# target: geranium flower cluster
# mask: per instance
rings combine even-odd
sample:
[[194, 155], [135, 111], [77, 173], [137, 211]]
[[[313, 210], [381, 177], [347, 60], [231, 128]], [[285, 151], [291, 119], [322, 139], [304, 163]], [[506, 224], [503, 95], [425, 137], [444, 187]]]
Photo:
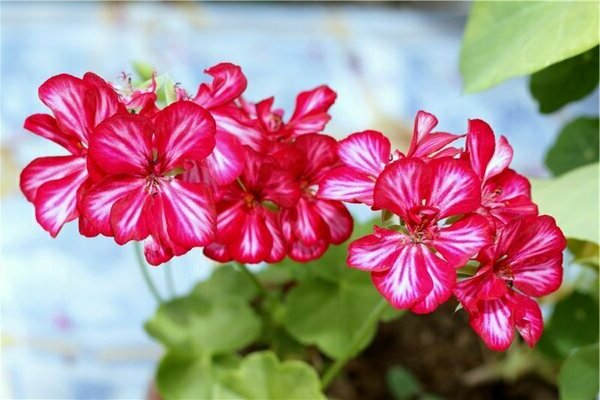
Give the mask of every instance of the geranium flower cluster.
[[143, 241], [145, 258], [153, 265], [159, 265], [196, 247], [203, 247], [206, 255], [218, 261], [236, 260], [243, 263], [276, 262], [288, 255], [295, 260], [306, 261], [318, 258], [331, 243], [338, 244], [348, 239], [354, 222], [341, 201], [320, 198], [316, 192], [320, 177], [339, 164], [336, 141], [322, 132], [330, 118], [328, 112], [337, 95], [325, 85], [300, 93], [292, 117], [285, 120], [281, 109], [274, 109], [272, 97], [254, 104], [241, 97], [248, 83], [239, 66], [223, 62], [206, 70], [213, 82], [200, 84], [196, 94], [191, 96], [179, 86], [175, 87], [176, 100], [161, 108], [157, 99], [155, 78], [146, 89], [111, 84], [91, 72], [80, 78], [65, 74], [54, 76], [39, 86], [39, 97], [53, 114], [34, 114], [25, 120], [25, 129], [62, 145], [71, 155], [39, 158], [29, 164], [21, 174], [21, 188], [28, 200], [34, 204], [36, 219], [52, 236], [56, 236], [65, 223], [78, 219], [80, 233], [89, 237], [100, 235], [112, 237], [120, 245], [132, 241]]
[[[40, 86], [39, 97], [53, 114], [34, 114], [25, 120], [25, 129], [61, 145], [70, 155], [37, 158], [21, 174], [21, 190], [34, 205], [37, 222], [54, 237], [66, 223], [77, 219], [82, 236], [110, 236], [119, 244], [142, 240], [147, 261], [156, 266], [199, 246], [209, 258], [222, 262], [275, 263], [287, 256], [302, 262], [319, 258], [329, 246], [348, 240], [354, 223], [343, 202], [360, 203], [382, 212], [383, 221], [372, 233], [353, 242], [349, 247], [348, 266], [370, 272], [376, 289], [395, 307], [428, 314], [455, 295], [470, 316], [470, 324], [490, 348], [503, 351], [512, 343], [515, 328], [531, 347], [539, 340], [544, 325], [536, 298], [557, 290], [562, 280], [562, 254], [567, 242], [551, 216], [539, 216], [531, 197], [529, 180], [509, 168], [513, 151], [505, 137], [496, 138], [491, 128], [482, 120], [470, 120], [466, 135], [434, 131], [438, 119], [423, 110], [417, 114], [410, 149], [405, 153], [393, 151], [389, 139], [377, 131], [357, 132], [338, 142], [322, 132], [330, 119], [328, 112], [337, 95], [326, 85], [298, 94], [293, 115], [286, 120], [281, 109], [273, 108], [273, 97], [253, 104], [242, 96], [248, 83], [239, 66], [223, 62], [205, 71], [213, 81], [201, 84], [194, 96], [178, 86], [174, 87], [175, 98], [169, 105], [158, 102], [155, 78], [144, 88], [110, 84], [91, 72], [80, 78], [65, 74], [54, 76]], [[476, 270], [463, 279], [458, 278], [468, 270]]]
[[[372, 233], [355, 241], [349, 246], [348, 265], [370, 272], [375, 287], [394, 307], [420, 313], [432, 312], [454, 294], [469, 314], [471, 326], [492, 350], [505, 350], [512, 343], [515, 327], [529, 345], [533, 346], [541, 337], [543, 322], [539, 306], [533, 298], [546, 295], [558, 289], [562, 280], [562, 252], [566, 246], [566, 240], [552, 217], [538, 215], [537, 207], [531, 200], [530, 185], [527, 179], [509, 168], [513, 151], [505, 137], [496, 138], [490, 126], [481, 120], [470, 120], [466, 136], [433, 131], [438, 121], [433, 115], [420, 111], [416, 118], [411, 146], [407, 153], [392, 152], [390, 141], [379, 132], [367, 131], [353, 134], [339, 143], [338, 153], [343, 164], [324, 175], [318, 195], [327, 198], [369, 205], [375, 210], [383, 210], [384, 224]], [[456, 282], [462, 267], [477, 269], [475, 275]], [[464, 148], [452, 146], [463, 137], [466, 143]]]

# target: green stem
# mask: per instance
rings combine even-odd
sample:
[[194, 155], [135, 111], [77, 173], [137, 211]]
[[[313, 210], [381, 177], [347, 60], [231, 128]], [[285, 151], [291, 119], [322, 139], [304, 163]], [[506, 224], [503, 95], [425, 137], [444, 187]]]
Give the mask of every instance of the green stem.
[[323, 391], [326, 389], [337, 376], [351, 357], [353, 357], [358, 350], [360, 345], [365, 341], [373, 325], [377, 324], [382, 315], [386, 310], [388, 302], [383, 297], [376, 305], [360, 327], [356, 332], [352, 342], [343, 356], [335, 361], [325, 372], [322, 379], [321, 387]]
[[269, 293], [264, 286], [263, 286], [254, 273], [251, 272], [244, 263], [235, 262], [234, 264], [238, 267], [243, 274], [246, 275], [257, 289], [259, 293], [263, 298], [267, 298], [269, 297]]
[[172, 269], [172, 265], [170, 263], [166, 263], [163, 267], [167, 289], [169, 293], [169, 296], [172, 298], [176, 296], [176, 292], [174, 282]]
[[139, 267], [147, 287], [157, 302], [157, 303], [162, 304], [163, 300], [159, 293], [150, 276], [147, 270], [147, 265], [144, 258], [142, 247], [140, 242], [135, 242], [135, 252]]

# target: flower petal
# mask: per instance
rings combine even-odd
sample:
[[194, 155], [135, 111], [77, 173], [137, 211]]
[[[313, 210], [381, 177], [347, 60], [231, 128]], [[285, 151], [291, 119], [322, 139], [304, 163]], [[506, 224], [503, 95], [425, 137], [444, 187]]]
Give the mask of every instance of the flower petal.
[[513, 341], [514, 335], [514, 326], [511, 318], [512, 310], [508, 299], [505, 297], [500, 299], [488, 301], [481, 301], [478, 312], [470, 314], [470, 324], [477, 334], [481, 337], [489, 349], [496, 351], [503, 351], [507, 349]]
[[162, 244], [160, 240], [156, 238], [152, 235], [150, 235], [143, 241], [144, 249], [144, 254], [146, 259], [148, 263], [154, 266], [157, 266], [166, 262], [173, 258], [174, 254], [169, 248]]
[[391, 145], [389, 139], [381, 133], [376, 131], [369, 130], [352, 134], [338, 143], [338, 155], [341, 161], [347, 166], [375, 178], [379, 175], [385, 166], [390, 161], [391, 151]]
[[187, 249], [208, 244], [213, 241], [215, 236], [216, 214], [212, 195], [206, 186], [200, 183], [192, 183], [174, 179], [168, 182], [162, 182], [160, 186], [161, 194], [164, 204], [164, 212], [166, 219], [169, 238], [176, 244]]
[[266, 262], [271, 263], [276, 263], [283, 260], [287, 252], [287, 245], [284, 238], [278, 213], [267, 211], [265, 211], [265, 224], [271, 235], [272, 239], [272, 244], [271, 251], [265, 259]]
[[242, 145], [236, 137], [228, 133], [222, 132], [217, 132], [215, 136], [215, 147], [211, 154], [206, 158], [205, 163], [209, 173], [215, 180], [218, 185], [225, 185], [234, 181], [241, 173], [244, 167], [244, 151]]
[[466, 141], [466, 149], [469, 155], [472, 168], [481, 180], [483, 181], [485, 177], [487, 168], [494, 153], [495, 147], [495, 143], [494, 134], [492, 128], [483, 120], [476, 119], [474, 120], [469, 120], [468, 125]]
[[57, 180], [78, 172], [85, 172], [86, 168], [86, 161], [84, 157], [76, 156], [58, 156], [54, 157], [43, 157], [35, 159], [22, 170], [20, 177], [20, 188], [29, 202], [34, 202], [38, 191], [39, 187], [50, 181]]
[[327, 86], [323, 85], [312, 90], [300, 93], [296, 100], [296, 105], [294, 113], [288, 123], [287, 128], [291, 130], [297, 135], [321, 132], [331, 117], [329, 116], [328, 111], [336, 100], [337, 94]]
[[316, 183], [323, 174], [338, 161], [337, 148], [337, 142], [330, 136], [319, 134], [306, 134], [297, 138], [293, 146], [305, 156], [305, 162], [303, 174], [307, 179], [312, 180]]
[[209, 258], [218, 262], [225, 263], [233, 260], [229, 253], [228, 246], [226, 245], [214, 242], [204, 247], [203, 254]]
[[90, 133], [92, 126], [91, 110], [87, 104], [86, 96], [89, 96], [89, 90], [85, 83], [80, 79], [71, 75], [65, 74], [61, 74], [50, 78], [39, 87], [39, 96], [42, 102], [52, 110], [60, 130], [72, 137], [76, 137], [81, 142], [86, 143]]
[[344, 205], [340, 202], [321, 199], [315, 199], [313, 202], [315, 209], [319, 214], [329, 229], [330, 242], [334, 244], [340, 244], [346, 241], [352, 233], [353, 225], [353, 221], [352, 217]]
[[407, 243], [409, 239], [401, 233], [386, 229], [383, 229], [376, 226], [374, 234], [364, 236], [354, 241], [349, 245], [347, 262], [350, 267], [356, 268], [370, 272], [375, 271], [385, 271], [391, 268], [395, 262], [403, 245]]
[[149, 212], [147, 203], [150, 196], [146, 190], [145, 184], [139, 184], [141, 180], [138, 180], [138, 186], [130, 191], [124, 196], [115, 202], [110, 213], [110, 222], [115, 242], [122, 245], [132, 240], [140, 241], [146, 238], [150, 234], [145, 214]]
[[491, 178], [499, 174], [505, 170], [509, 165], [512, 160], [513, 154], [513, 150], [508, 141], [504, 136], [500, 136], [495, 146], [495, 150], [493, 155], [490, 161], [487, 166], [483, 180], [486, 181]]
[[88, 177], [87, 171], [83, 169], [58, 179], [46, 182], [38, 188], [34, 202], [36, 219], [40, 225], [54, 237], [56, 236], [64, 224], [78, 217], [77, 202], [77, 193], [79, 189]]
[[203, 71], [212, 76], [213, 80], [211, 84], [203, 83], [200, 85], [197, 93], [193, 101], [203, 107], [209, 109], [229, 103], [241, 96], [247, 86], [247, 80], [239, 66], [229, 63], [220, 63]]
[[80, 140], [78, 136], [60, 130], [54, 117], [47, 114], [33, 114], [26, 119], [24, 125], [24, 129], [55, 142], [73, 154], [79, 154], [81, 151], [81, 147], [79, 146]]
[[428, 251], [425, 246], [408, 244], [400, 249], [390, 269], [382, 272], [372, 272], [371, 276], [374, 284], [378, 290], [395, 308], [402, 309], [406, 309], [425, 298], [433, 288], [433, 282], [427, 271], [425, 259], [424, 255], [424, 251]]
[[101, 123], [94, 131], [90, 139], [89, 157], [94, 164], [108, 174], [132, 174], [145, 175], [153, 159], [151, 138], [152, 128], [150, 121], [143, 117], [136, 115], [116, 115]]
[[481, 198], [480, 181], [466, 162], [448, 157], [433, 159], [428, 165], [431, 172], [431, 185], [427, 205], [437, 207], [441, 210], [438, 216], [441, 219], [446, 217], [473, 212], [478, 209], [481, 203]]
[[233, 201], [221, 201], [217, 206], [217, 226], [216, 241], [226, 244], [238, 239], [240, 233], [240, 227], [245, 223], [247, 210], [243, 200], [235, 200]]
[[289, 249], [289, 255], [292, 260], [299, 262], [306, 262], [318, 259], [325, 253], [328, 248], [329, 244], [326, 240], [320, 240], [316, 243], [308, 246], [304, 244], [300, 241], [296, 240], [288, 243]]
[[430, 251], [424, 250], [423, 257], [427, 270], [433, 284], [432, 290], [421, 300], [416, 303], [411, 307], [411, 311], [418, 314], [424, 314], [432, 312], [441, 304], [447, 301], [450, 297], [457, 278], [456, 270], [446, 262]]
[[111, 210], [116, 202], [128, 195], [131, 192], [136, 192], [144, 188], [146, 184], [146, 179], [138, 177], [132, 177], [124, 175], [118, 175], [116, 176], [110, 176], [90, 188], [81, 199], [80, 209], [83, 217], [97, 229], [100, 234], [107, 236], [113, 236], [113, 229], [111, 225]]
[[125, 106], [119, 101], [119, 97], [111, 85], [94, 73], [88, 72], [83, 77], [83, 82], [86, 84], [92, 89], [90, 94], [86, 100], [87, 107], [91, 107], [93, 118], [90, 122], [92, 128], [96, 126], [113, 115], [119, 112], [123, 113], [127, 113]]
[[165, 172], [183, 166], [186, 161], [201, 161], [210, 155], [215, 146], [216, 123], [210, 113], [196, 104], [189, 101], [179, 101], [166, 107], [157, 114], [154, 125], [157, 151], [162, 164], [162, 168]]
[[445, 260], [453, 267], [462, 267], [472, 257], [478, 253], [481, 248], [491, 243], [493, 239], [491, 230], [487, 221], [484, 217], [477, 215], [471, 215], [460, 220], [446, 227], [441, 228], [439, 232], [431, 242], [431, 246], [441, 253]]
[[342, 166], [332, 170], [322, 177], [319, 183], [318, 197], [353, 203], [363, 203], [370, 206], [373, 205], [373, 193], [375, 185], [375, 179], [350, 167]]
[[511, 292], [512, 301], [516, 304], [513, 313], [513, 319], [517, 329], [527, 344], [532, 347], [538, 342], [542, 334], [543, 328], [543, 320], [540, 308], [536, 301], [526, 296], [520, 294], [516, 292]]
[[228, 248], [232, 258], [239, 262], [248, 263], [258, 263], [264, 261], [270, 254], [272, 246], [272, 237], [267, 227], [263, 213], [258, 209], [254, 209], [246, 215], [246, 219], [243, 225], [239, 227], [240, 231], [238, 238], [229, 244]]
[[284, 218], [289, 218], [294, 221], [292, 225], [293, 227], [294, 236], [301, 241], [304, 245], [309, 246], [316, 244], [320, 240], [324, 240], [329, 241], [329, 231], [328, 227], [321, 216], [318, 212], [314, 203], [302, 196], [294, 209], [286, 210], [284, 212]]
[[387, 165], [384, 170], [378, 178], [376, 182], [374, 193], [374, 209], [383, 209], [391, 211], [405, 219], [407, 218], [410, 209], [415, 206], [421, 205], [425, 195], [424, 189], [429, 178], [428, 170], [425, 163], [422, 160], [414, 158], [404, 158]]
[[211, 114], [215, 120], [217, 132], [224, 132], [232, 134], [239, 139], [242, 144], [250, 146], [257, 151], [261, 151], [265, 144], [265, 139], [258, 125], [258, 121], [246, 117], [241, 110], [234, 106], [225, 106], [210, 110]]

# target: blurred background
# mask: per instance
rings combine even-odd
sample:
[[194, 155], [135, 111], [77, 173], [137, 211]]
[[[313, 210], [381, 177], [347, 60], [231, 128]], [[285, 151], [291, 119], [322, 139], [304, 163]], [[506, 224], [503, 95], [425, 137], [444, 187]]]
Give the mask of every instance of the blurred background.
[[[151, 316], [156, 306], [142, 281], [131, 246], [118, 247], [108, 238], [85, 239], [78, 234], [76, 224], [68, 224], [54, 240], [35, 223], [33, 206], [27, 202], [18, 189], [18, 172], [36, 156], [61, 154], [61, 148], [21, 129], [24, 119], [32, 113], [47, 112], [37, 96], [37, 87], [50, 76], [64, 72], [80, 76], [88, 70], [114, 82], [122, 71], [131, 72], [131, 61], [144, 61], [170, 76], [193, 94], [204, 76], [202, 70], [224, 60], [241, 65], [248, 78], [247, 99], [259, 100], [275, 94], [277, 103], [290, 113], [297, 93], [326, 82], [339, 94], [327, 132], [339, 138], [356, 131], [379, 129], [404, 149], [412, 129], [412, 120], [419, 108], [436, 114], [440, 121], [439, 130], [464, 133], [468, 118], [483, 118], [499, 133], [506, 135], [515, 149], [514, 169], [533, 178], [547, 176], [542, 159], [562, 126], [576, 115], [598, 112], [598, 93], [551, 115], [539, 115], [524, 78], [512, 79], [486, 92], [465, 96], [457, 64], [469, 2], [369, 4], [181, 3], [2, 2], [1, 17], [1, 110], [2, 223], [0, 292], [1, 300], [1, 389], [4, 398], [55, 398], [59, 399], [144, 398], [161, 350], [143, 331], [143, 322]], [[197, 249], [172, 263], [177, 292], [183, 293], [210, 272], [210, 264]], [[150, 273], [163, 286], [163, 270], [154, 268]]]

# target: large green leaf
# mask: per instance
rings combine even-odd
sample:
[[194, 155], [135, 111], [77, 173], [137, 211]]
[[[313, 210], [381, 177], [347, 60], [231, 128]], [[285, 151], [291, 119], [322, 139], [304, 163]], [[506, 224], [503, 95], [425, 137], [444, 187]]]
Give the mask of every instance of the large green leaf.
[[326, 399], [320, 390], [320, 383], [318, 375], [312, 367], [302, 361], [290, 361], [280, 362], [272, 352], [261, 352], [251, 354], [245, 358], [237, 369], [224, 372], [220, 375], [219, 381], [213, 392], [213, 398], [225, 400], [248, 400], [252, 399], [269, 400], [313, 400]]
[[253, 299], [257, 294], [257, 290], [248, 277], [237, 270], [232, 263], [227, 265], [220, 265], [216, 267], [208, 280], [199, 283], [193, 288], [193, 293], [212, 299], [217, 298], [232, 297], [236, 297], [248, 300]]
[[559, 1], [555, 2], [529, 1], [500, 1], [488, 2], [478, 1], [473, 5], [465, 32], [461, 53], [460, 68], [464, 81], [465, 91], [470, 92], [484, 90], [512, 77], [530, 74], [590, 49], [598, 44], [598, 6], [596, 2]]
[[599, 70], [599, 55], [598, 46], [593, 49], [550, 66], [532, 75], [530, 81], [530, 90], [534, 98], [538, 101], [539, 107], [541, 113], [550, 113], [559, 109], [569, 103], [583, 98], [595, 89], [598, 84]]
[[538, 204], [540, 213], [553, 216], [566, 237], [598, 243], [598, 209], [599, 205], [598, 190], [599, 164], [595, 163], [571, 171], [554, 179], [540, 180], [532, 180], [532, 192], [533, 200]]
[[236, 367], [239, 362], [236, 356], [230, 355], [217, 357], [205, 356], [196, 356], [192, 354], [186, 354], [169, 352], [162, 359], [158, 367], [156, 375], [156, 382], [158, 390], [163, 398], [171, 400], [188, 399], [211, 399], [213, 389], [217, 381], [218, 374], [225, 370]]
[[243, 299], [234, 297], [211, 298], [193, 294], [188, 296], [176, 299], [160, 306], [154, 317], [145, 324], [146, 331], [172, 351], [176, 351], [184, 354], [209, 355], [228, 353], [242, 348], [252, 343], [259, 335], [261, 328], [261, 320], [251, 307]]
[[599, 161], [599, 155], [600, 135], [599, 126], [600, 120], [597, 118], [592, 118], [580, 117], [568, 123], [561, 131], [555, 143], [547, 154], [545, 162], [554, 175], [560, 175], [581, 166]]
[[597, 398], [599, 389], [598, 377], [599, 375], [599, 347], [597, 342], [596, 344], [576, 349], [562, 365], [559, 375], [559, 391], [561, 400], [593, 400]]

